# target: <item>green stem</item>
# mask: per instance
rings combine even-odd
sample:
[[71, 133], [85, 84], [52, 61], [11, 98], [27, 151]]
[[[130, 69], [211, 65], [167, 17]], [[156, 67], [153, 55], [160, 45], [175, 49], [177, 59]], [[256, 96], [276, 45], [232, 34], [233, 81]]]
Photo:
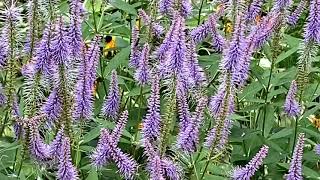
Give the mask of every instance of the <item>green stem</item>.
[[197, 24], [200, 25], [201, 18], [202, 8], [203, 8], [204, 0], [201, 0], [201, 2], [198, 15], [198, 19]]

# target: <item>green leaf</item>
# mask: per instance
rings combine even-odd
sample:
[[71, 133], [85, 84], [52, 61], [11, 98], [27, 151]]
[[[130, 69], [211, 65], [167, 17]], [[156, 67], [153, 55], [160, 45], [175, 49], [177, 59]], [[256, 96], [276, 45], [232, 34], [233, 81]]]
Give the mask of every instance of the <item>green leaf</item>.
[[89, 132], [85, 135], [84, 136], [82, 144], [86, 143], [96, 138], [100, 135], [100, 129], [102, 129], [98, 126], [96, 127]]
[[289, 50], [285, 52], [283, 52], [279, 55], [275, 61], [276, 64], [279, 63], [294, 53], [298, 51], [299, 47], [300, 46], [295, 46]]
[[85, 0], [84, 3], [85, 9], [90, 12], [93, 12], [94, 9], [94, 12], [99, 12], [101, 8], [102, 2], [102, 0]]
[[115, 7], [128, 13], [128, 14], [137, 15], [137, 11], [135, 10], [134, 6], [133, 6], [122, 0], [111, 0], [109, 1], [111, 5]]
[[128, 62], [130, 51], [130, 46], [129, 46], [125, 48], [120, 51], [117, 55], [112, 58], [106, 67], [104, 73], [104, 77], [106, 77], [112, 70], [117, 68], [122, 65], [125, 66], [129, 63]]
[[290, 135], [294, 132], [293, 131], [291, 128], [285, 128], [276, 133], [271, 135], [268, 139], [270, 140], [277, 139], [289, 136]]
[[85, 179], [88, 180], [98, 180], [98, 174], [96, 170], [92, 169], [89, 174], [87, 178]]
[[310, 135], [311, 136], [312, 136], [318, 139], [319, 141], [320, 139], [320, 133], [318, 132], [316, 132], [306, 128], [300, 128], [302, 131]]

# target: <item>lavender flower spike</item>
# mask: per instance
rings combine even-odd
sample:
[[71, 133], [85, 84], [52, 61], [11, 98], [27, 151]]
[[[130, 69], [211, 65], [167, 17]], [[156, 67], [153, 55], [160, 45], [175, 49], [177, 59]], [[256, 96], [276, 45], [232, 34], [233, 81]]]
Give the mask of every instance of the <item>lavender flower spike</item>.
[[254, 20], [259, 14], [261, 10], [261, 8], [263, 4], [263, 0], [253, 0], [248, 9], [248, 11], [245, 18], [250, 21]]
[[174, 4], [174, 0], [160, 0], [159, 5], [159, 9], [160, 13], [164, 14], [169, 13], [172, 9]]
[[295, 26], [297, 23], [302, 13], [305, 9], [305, 8], [307, 5], [307, 1], [305, 0], [301, 0], [299, 4], [290, 15], [287, 20], [287, 23], [292, 26]]
[[207, 98], [204, 97], [200, 99], [196, 108], [196, 112], [194, 113], [192, 117], [192, 121], [185, 130], [184, 132], [179, 132], [177, 143], [177, 147], [182, 150], [189, 153], [196, 151], [197, 146], [199, 142], [199, 130], [201, 123], [201, 122], [203, 119], [204, 110], [207, 104]]
[[64, 127], [61, 127], [57, 134], [56, 135], [54, 139], [50, 145], [50, 155], [53, 156], [53, 157], [58, 159], [59, 158], [59, 154], [61, 151], [62, 139], [63, 141], [64, 135]]
[[212, 38], [212, 42], [213, 48], [219, 52], [221, 52], [223, 49], [224, 48], [225, 40], [218, 31], [216, 27], [217, 21], [217, 17], [213, 15], [210, 15], [208, 21], [208, 25], [210, 29], [210, 31]]
[[150, 69], [148, 64], [149, 58], [150, 49], [149, 44], [146, 43], [144, 46], [141, 56], [138, 68], [135, 74], [135, 79], [138, 83], [138, 84], [142, 85], [146, 85], [148, 82], [150, 78]]
[[304, 133], [300, 133], [298, 138], [291, 161], [289, 170], [288, 174], [285, 175], [285, 179], [288, 180], [301, 180], [303, 179], [302, 174], [302, 162], [304, 143], [304, 137], [305, 137]]
[[50, 124], [55, 121], [61, 116], [62, 108], [62, 102], [61, 97], [60, 97], [57, 89], [55, 88], [50, 94], [47, 100], [43, 106], [42, 106], [41, 110], [44, 115], [45, 113], [47, 120], [48, 118], [48, 123]]
[[210, 30], [209, 25], [208, 23], [203, 23], [205, 24], [202, 24], [198, 26], [193, 29], [192, 28], [191, 34], [190, 32], [192, 38], [194, 42], [199, 43], [205, 39], [209, 34]]
[[71, 50], [71, 54], [73, 57], [74, 58], [80, 58], [80, 55], [81, 49], [83, 45], [81, 28], [81, 24], [82, 20], [81, 19], [82, 11], [82, 6], [80, 0], [70, 0], [70, 6], [71, 22], [68, 33], [69, 35], [69, 39]]
[[264, 145], [260, 150], [253, 158], [245, 167], [236, 168], [233, 172], [232, 177], [233, 180], [250, 180], [250, 179], [263, 163], [263, 159], [267, 156], [269, 148], [269, 147]]
[[155, 149], [149, 140], [150, 139], [144, 139], [143, 141], [143, 145], [145, 150], [145, 154], [146, 154], [148, 158], [147, 169], [149, 171], [150, 177], [151, 180], [165, 180], [164, 176], [164, 172], [163, 165], [161, 161], [161, 158], [158, 151]]
[[161, 164], [163, 168], [165, 176], [169, 178], [171, 180], [178, 180], [182, 179], [182, 168], [176, 164], [171, 160], [168, 158], [164, 158], [161, 160]]
[[73, 165], [71, 160], [70, 147], [70, 140], [68, 137], [64, 137], [62, 140], [61, 145], [61, 151], [59, 154], [59, 158], [58, 171], [57, 178], [60, 180], [77, 180], [79, 179], [77, 170], [76, 169]]
[[308, 19], [308, 21], [305, 28], [305, 40], [306, 42], [313, 41], [320, 43], [320, 29], [317, 27], [320, 27], [320, 23], [319, 18], [320, 20], [320, 0], [312, 0], [314, 1], [310, 1], [310, 9]]
[[146, 139], [154, 140], [158, 138], [160, 134], [161, 115], [160, 114], [160, 93], [159, 76], [155, 75], [152, 82], [151, 93], [151, 94], [148, 100], [148, 111], [146, 116], [143, 121], [143, 126], [142, 130], [143, 138], [148, 138]]
[[298, 116], [301, 112], [301, 108], [299, 104], [296, 99], [297, 91], [297, 86], [296, 81], [292, 81], [289, 91], [286, 98], [284, 106], [284, 110], [289, 117], [294, 117]]
[[51, 56], [52, 60], [55, 65], [63, 65], [61, 64], [68, 65], [69, 63], [69, 55], [70, 51], [69, 45], [69, 41], [68, 37], [66, 33], [66, 29], [64, 23], [62, 19], [62, 17], [60, 17], [58, 23], [56, 34], [53, 39], [52, 42], [52, 52]]
[[320, 144], [317, 144], [315, 147], [315, 153], [320, 156]]
[[125, 128], [126, 124], [128, 120], [128, 112], [126, 109], [121, 115], [115, 127], [112, 132], [111, 137], [112, 135], [113, 141], [114, 143], [118, 143], [122, 134], [122, 133]]
[[116, 70], [113, 70], [112, 72], [110, 86], [107, 99], [106, 99], [102, 108], [102, 114], [107, 117], [109, 117], [113, 119], [116, 119], [118, 112], [120, 108], [120, 101], [121, 101], [119, 93], [119, 87], [117, 78], [117, 74]]
[[132, 29], [131, 40], [131, 48], [130, 57], [129, 66], [133, 68], [137, 68], [139, 64], [140, 56], [141, 53], [138, 48], [139, 31], [138, 27], [134, 26]]
[[190, 0], [181, 0], [181, 14], [183, 17], [187, 17], [191, 14], [192, 10], [192, 6]]
[[93, 152], [90, 157], [91, 161], [94, 166], [99, 168], [101, 167], [109, 161], [111, 160], [111, 156], [110, 152], [111, 152], [110, 148], [108, 145], [108, 134], [105, 133], [106, 130], [105, 129], [101, 129], [100, 133], [100, 137], [97, 146]]
[[31, 119], [27, 121], [29, 129], [30, 130], [29, 145], [30, 152], [31, 154], [36, 160], [41, 161], [47, 160], [50, 156], [49, 150], [49, 146], [46, 144], [44, 142], [40, 135], [39, 130], [39, 120], [37, 119]]

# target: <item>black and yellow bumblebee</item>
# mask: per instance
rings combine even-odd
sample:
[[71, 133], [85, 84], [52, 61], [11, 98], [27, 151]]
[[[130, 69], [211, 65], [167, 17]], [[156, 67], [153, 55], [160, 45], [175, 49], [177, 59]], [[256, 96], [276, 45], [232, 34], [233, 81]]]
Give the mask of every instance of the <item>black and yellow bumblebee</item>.
[[115, 55], [117, 46], [116, 43], [116, 38], [117, 37], [108, 35], [104, 37], [104, 46], [101, 52], [103, 52], [103, 56], [108, 58], [109, 57], [113, 57]]

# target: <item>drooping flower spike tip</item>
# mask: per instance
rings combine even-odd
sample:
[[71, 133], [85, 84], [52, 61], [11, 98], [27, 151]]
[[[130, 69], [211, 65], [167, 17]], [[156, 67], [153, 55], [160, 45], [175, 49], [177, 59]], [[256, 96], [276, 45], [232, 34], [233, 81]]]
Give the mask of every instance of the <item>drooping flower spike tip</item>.
[[305, 137], [304, 133], [300, 133], [298, 138], [297, 141], [292, 158], [290, 164], [290, 166], [288, 174], [285, 175], [285, 179], [288, 180], [301, 180], [303, 179], [302, 174], [302, 162], [304, 143], [304, 137]]
[[297, 92], [297, 86], [296, 81], [292, 81], [290, 88], [286, 97], [286, 98], [284, 106], [284, 110], [289, 117], [294, 117], [298, 116], [301, 112], [301, 108], [296, 98]]
[[58, 167], [57, 178], [60, 180], [77, 180], [79, 179], [77, 170], [76, 169], [73, 165], [72, 163], [70, 149], [70, 139], [67, 137], [63, 137], [61, 143], [61, 150], [59, 154], [59, 160]]
[[111, 80], [108, 93], [107, 99], [106, 99], [102, 108], [102, 114], [103, 116], [113, 118], [111, 119], [116, 119], [118, 112], [120, 108], [120, 95], [118, 82], [116, 69], [115, 71], [114, 69], [111, 74]]
[[294, 10], [290, 15], [287, 20], [287, 23], [292, 26], [295, 26], [297, 23], [301, 15], [305, 9], [307, 5], [307, 1], [305, 0], [301, 0], [297, 7]]
[[247, 165], [243, 167], [237, 168], [233, 171], [232, 176], [231, 178], [234, 180], [250, 180], [250, 179], [255, 173], [263, 163], [264, 158], [266, 157], [268, 153], [269, 147], [264, 145], [260, 150], [252, 159]]

